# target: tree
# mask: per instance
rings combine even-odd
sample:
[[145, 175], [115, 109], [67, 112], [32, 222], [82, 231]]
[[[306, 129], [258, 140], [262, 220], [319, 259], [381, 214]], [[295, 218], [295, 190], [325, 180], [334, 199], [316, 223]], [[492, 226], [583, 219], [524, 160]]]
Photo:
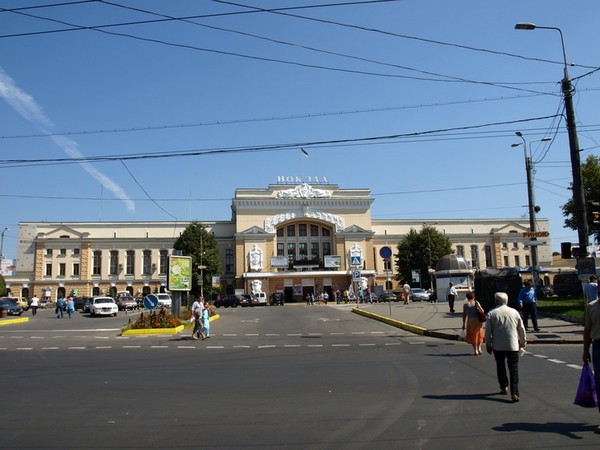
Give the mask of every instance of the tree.
[[419, 269], [423, 286], [432, 286], [431, 278], [428, 269], [430, 267], [434, 269], [439, 259], [444, 256], [452, 253], [452, 248], [450, 240], [442, 233], [436, 229], [430, 226], [424, 226], [419, 233], [413, 228], [397, 245], [396, 264], [397, 273], [396, 278], [399, 281], [406, 280], [410, 282], [412, 279], [412, 270]]
[[[193, 296], [197, 295], [202, 291], [212, 292], [212, 275], [221, 275], [221, 267], [216, 240], [212, 233], [209, 233], [204, 226], [197, 222], [192, 222], [183, 232], [179, 238], [174, 242], [174, 250], [181, 250], [183, 255], [192, 257], [192, 267], [195, 269], [198, 276], [194, 276], [192, 280], [192, 289], [191, 293]], [[202, 271], [204, 289], [202, 289], [197, 279]], [[201, 270], [197, 266], [204, 266], [205, 268]]]
[[3, 296], [5, 296], [7, 293], [6, 283], [4, 278], [1, 274], [0, 276], [0, 297]]
[[[582, 185], [586, 202], [600, 202], [600, 158], [595, 155], [590, 155], [581, 167]], [[578, 229], [577, 219], [574, 214], [574, 205], [572, 197], [562, 206], [563, 216], [565, 216], [565, 226], [574, 230]], [[588, 216], [589, 230], [589, 235], [596, 235], [595, 240], [598, 242], [600, 230], [597, 225], [594, 225]], [[572, 190], [572, 182], [569, 188]]]

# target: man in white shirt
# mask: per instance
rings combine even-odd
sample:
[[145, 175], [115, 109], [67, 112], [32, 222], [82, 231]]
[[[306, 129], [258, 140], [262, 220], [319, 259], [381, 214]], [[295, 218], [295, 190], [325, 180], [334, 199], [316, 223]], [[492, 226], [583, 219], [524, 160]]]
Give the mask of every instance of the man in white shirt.
[[34, 317], [37, 313], [37, 309], [39, 305], [39, 299], [35, 294], [31, 300], [30, 306], [32, 311], [32, 315], [34, 315]]
[[204, 300], [200, 294], [196, 299], [192, 305], [192, 312], [194, 319], [194, 327], [192, 335], [192, 339], [199, 339], [201, 336], [204, 340], [203, 327], [203, 323]]
[[597, 278], [594, 274], [589, 277], [589, 282], [584, 286], [583, 290], [585, 302], [587, 304], [598, 299], [598, 289]]
[[404, 304], [408, 304], [410, 301], [410, 296], [412, 291], [410, 286], [407, 281], [403, 286], [404, 300]]
[[454, 308], [454, 304], [455, 300], [458, 295], [457, 291], [452, 282], [449, 282], [449, 286], [447, 290], [447, 300], [449, 305], [450, 313], [454, 313], [455, 312]]
[[[494, 296], [496, 307], [488, 313], [485, 328], [485, 337], [486, 349], [489, 354], [493, 353], [496, 361], [497, 371], [497, 378], [500, 385], [501, 394], [508, 394], [507, 388], [510, 386], [511, 397], [513, 402], [521, 401], [518, 386], [518, 372], [519, 350], [525, 348], [526, 342], [526, 333], [521, 316], [518, 311], [508, 306], [508, 294], [498, 291]], [[507, 376], [506, 365], [508, 365], [510, 384]]]

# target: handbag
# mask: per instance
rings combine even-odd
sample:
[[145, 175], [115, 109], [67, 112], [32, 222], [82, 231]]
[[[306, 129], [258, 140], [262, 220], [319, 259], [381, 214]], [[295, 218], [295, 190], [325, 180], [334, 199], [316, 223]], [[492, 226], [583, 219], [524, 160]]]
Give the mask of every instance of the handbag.
[[479, 303], [477, 301], [476, 305], [476, 309], [480, 322], [484, 322], [487, 320], [487, 316], [484, 311], [481, 307]]
[[585, 362], [581, 374], [579, 384], [574, 402], [574, 404], [584, 407], [595, 407], [598, 405], [598, 401], [596, 389], [593, 372], [588, 362]]

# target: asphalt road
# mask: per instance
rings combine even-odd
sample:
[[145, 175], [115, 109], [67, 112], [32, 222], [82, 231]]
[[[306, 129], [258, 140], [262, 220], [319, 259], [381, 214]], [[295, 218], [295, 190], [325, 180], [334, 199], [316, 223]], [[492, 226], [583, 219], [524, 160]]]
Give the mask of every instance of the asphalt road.
[[600, 437], [592, 432], [600, 421], [598, 411], [572, 405], [580, 372], [580, 347], [570, 345], [537, 347], [521, 359], [521, 402], [514, 404], [498, 393], [493, 357], [486, 355], [473, 357], [468, 344], [418, 336], [351, 313], [348, 309], [327, 306], [219, 309], [220, 318], [212, 324], [212, 338], [200, 342], [189, 339], [189, 330], [176, 336], [120, 337], [117, 332], [129, 317], [120, 312], [118, 318], [92, 318], [79, 314], [70, 319], [55, 319], [49, 311], [42, 312], [28, 323], [0, 327], [0, 372], [3, 384], [0, 414], [0, 448], [22, 449], [212, 448], [369, 449], [412, 448], [426, 449], [599, 448]]

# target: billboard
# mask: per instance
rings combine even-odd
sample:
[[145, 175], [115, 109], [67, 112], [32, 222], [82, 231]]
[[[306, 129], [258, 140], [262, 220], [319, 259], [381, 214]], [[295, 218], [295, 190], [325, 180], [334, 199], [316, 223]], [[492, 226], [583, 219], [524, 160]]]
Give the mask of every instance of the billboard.
[[274, 268], [288, 268], [289, 262], [287, 257], [285, 256], [272, 256], [271, 259], [271, 267]]
[[324, 267], [329, 268], [341, 268], [342, 263], [341, 258], [341, 256], [337, 255], [325, 255], [324, 258]]
[[16, 259], [1, 259], [0, 262], [0, 274], [5, 277], [10, 276], [14, 276], [16, 271]]
[[178, 256], [170, 255], [168, 261], [168, 266], [167, 289], [170, 291], [190, 291], [192, 287], [192, 258], [185, 256]]

